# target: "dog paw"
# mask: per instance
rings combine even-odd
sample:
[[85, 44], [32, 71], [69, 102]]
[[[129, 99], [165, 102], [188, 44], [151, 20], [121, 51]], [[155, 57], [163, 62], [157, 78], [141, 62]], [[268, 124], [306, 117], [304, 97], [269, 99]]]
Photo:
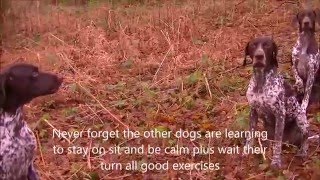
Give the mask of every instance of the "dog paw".
[[303, 158], [307, 157], [307, 152], [304, 150], [299, 150], [296, 154], [295, 156], [298, 157]]
[[298, 81], [297, 81], [294, 86], [295, 90], [300, 93], [303, 93], [304, 92], [303, 83], [304, 82]]
[[242, 152], [241, 157], [247, 157], [249, 155], [246, 153]]
[[281, 169], [281, 160], [279, 159], [273, 159], [271, 163], [271, 168], [276, 170]]
[[306, 160], [308, 156], [307, 157], [308, 153], [307, 154], [308, 149], [307, 148], [303, 148], [301, 147], [295, 156], [301, 158], [302, 160]]

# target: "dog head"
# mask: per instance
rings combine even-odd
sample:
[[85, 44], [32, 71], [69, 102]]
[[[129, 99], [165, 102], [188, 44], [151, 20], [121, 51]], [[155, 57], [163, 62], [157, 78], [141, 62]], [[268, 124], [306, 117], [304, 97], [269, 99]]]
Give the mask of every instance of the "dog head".
[[248, 63], [246, 59], [249, 55], [253, 62], [253, 66], [255, 69], [259, 69], [266, 70], [271, 69], [275, 67], [278, 67], [277, 56], [278, 48], [276, 44], [272, 38], [264, 36], [253, 39], [247, 43], [245, 50], [245, 56], [243, 64], [244, 66]]
[[320, 15], [319, 10], [303, 9], [305, 10], [300, 10], [295, 16], [293, 19], [293, 23], [294, 25], [299, 27], [299, 32], [315, 32], [315, 25], [317, 22], [320, 26]]
[[28, 64], [17, 64], [8, 68], [2, 73], [0, 75], [0, 109], [2, 108], [5, 110], [15, 110], [19, 107], [29, 102], [33, 99], [37, 97], [52, 94], [56, 92], [59, 88], [63, 80], [56, 75], [40, 71], [36, 66]]

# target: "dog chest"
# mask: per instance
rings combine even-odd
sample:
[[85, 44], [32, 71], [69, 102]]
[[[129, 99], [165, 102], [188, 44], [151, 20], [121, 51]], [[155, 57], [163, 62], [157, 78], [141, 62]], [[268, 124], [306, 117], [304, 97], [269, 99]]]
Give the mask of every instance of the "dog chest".
[[307, 78], [308, 73], [307, 75], [308, 69], [308, 56], [305, 54], [302, 55], [301, 56], [300, 54], [299, 59], [297, 63], [297, 70], [299, 77], [303, 79], [305, 82]]
[[318, 68], [319, 64], [318, 55], [312, 54], [300, 54], [297, 62], [296, 63], [298, 75], [299, 75], [305, 82], [307, 78], [310, 74], [310, 71], [316, 71]]
[[[16, 132], [12, 130], [12, 126], [5, 126], [5, 123], [0, 124], [0, 140], [1, 138], [0, 147], [0, 156], [2, 157], [0, 160], [0, 169], [1, 173], [0, 178], [10, 179], [14, 179], [24, 177], [27, 173], [28, 168], [32, 162], [36, 146], [36, 141], [34, 136], [32, 132], [26, 125], [22, 120], [22, 127]], [[2, 116], [0, 120], [3, 122], [7, 122], [7, 125], [12, 125], [8, 123], [13, 116]]]
[[[254, 82], [249, 83], [249, 87], [246, 95], [250, 106], [258, 110], [258, 111], [275, 110], [278, 108], [278, 103], [282, 93], [280, 86], [281, 85], [280, 82], [275, 83], [274, 81], [270, 82], [271, 81], [267, 82], [266, 86], [264, 86], [261, 92], [254, 92], [253, 90]], [[264, 113], [268, 113], [270, 112], [266, 112]]]

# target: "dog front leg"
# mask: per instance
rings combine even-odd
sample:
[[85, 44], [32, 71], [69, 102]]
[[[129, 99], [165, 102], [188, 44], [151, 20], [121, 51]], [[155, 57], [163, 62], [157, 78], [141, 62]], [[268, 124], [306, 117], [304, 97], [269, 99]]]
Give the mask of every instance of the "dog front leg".
[[278, 111], [276, 114], [276, 119], [275, 132], [273, 150], [273, 155], [272, 159], [271, 166], [278, 169], [279, 168], [281, 168], [281, 158], [282, 144], [283, 134], [285, 122], [285, 110], [280, 110], [285, 108], [280, 108], [282, 109], [276, 110]]
[[39, 180], [40, 179], [38, 174], [33, 165], [33, 163], [29, 166], [28, 171], [27, 180]]
[[310, 74], [307, 79], [305, 90], [305, 92], [301, 107], [304, 112], [306, 113], [307, 108], [309, 104], [309, 101], [312, 89], [314, 82], [315, 72], [315, 68], [316, 67], [313, 66], [309, 67], [309, 70]]
[[[257, 125], [258, 119], [258, 114], [256, 109], [252, 108], [251, 107], [250, 113], [249, 126], [249, 130], [251, 131], [255, 131]], [[245, 145], [248, 149], [248, 147], [252, 146], [253, 142], [254, 139], [251, 137], [247, 137], [246, 139], [246, 143]], [[244, 154], [242, 155], [247, 155], [245, 154]]]
[[297, 122], [297, 124], [299, 128], [303, 135], [303, 140], [302, 138], [301, 146], [298, 153], [297, 152], [297, 156], [306, 157], [309, 145], [308, 142], [309, 130], [308, 132], [309, 124], [305, 111], [304, 111], [301, 109], [299, 109], [298, 112], [298, 114], [296, 118]]
[[303, 81], [301, 77], [299, 75], [297, 70], [298, 60], [297, 55], [293, 54], [292, 57], [292, 67], [293, 73], [295, 80], [295, 86], [298, 91], [299, 92], [303, 92], [304, 90]]

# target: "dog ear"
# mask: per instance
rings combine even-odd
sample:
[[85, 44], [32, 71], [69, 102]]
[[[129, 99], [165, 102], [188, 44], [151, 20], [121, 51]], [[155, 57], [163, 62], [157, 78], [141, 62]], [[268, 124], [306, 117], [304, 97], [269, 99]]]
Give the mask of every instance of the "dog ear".
[[292, 22], [291, 22], [293, 27], [295, 27], [299, 25], [299, 13], [297, 13], [292, 20]]
[[278, 46], [277, 45], [273, 40], [272, 45], [273, 45], [272, 52], [272, 60], [271, 65], [276, 66], [274, 67], [278, 67], [277, 54], [278, 56]]
[[246, 66], [247, 64], [247, 57], [249, 54], [249, 41], [246, 46], [244, 51], [244, 55], [243, 66]]
[[315, 18], [315, 20], [319, 26], [320, 24], [320, 9], [318, 8], [317, 8], [313, 11], [315, 15], [316, 20]]
[[0, 74], [0, 109], [2, 108], [6, 100], [6, 74]]

